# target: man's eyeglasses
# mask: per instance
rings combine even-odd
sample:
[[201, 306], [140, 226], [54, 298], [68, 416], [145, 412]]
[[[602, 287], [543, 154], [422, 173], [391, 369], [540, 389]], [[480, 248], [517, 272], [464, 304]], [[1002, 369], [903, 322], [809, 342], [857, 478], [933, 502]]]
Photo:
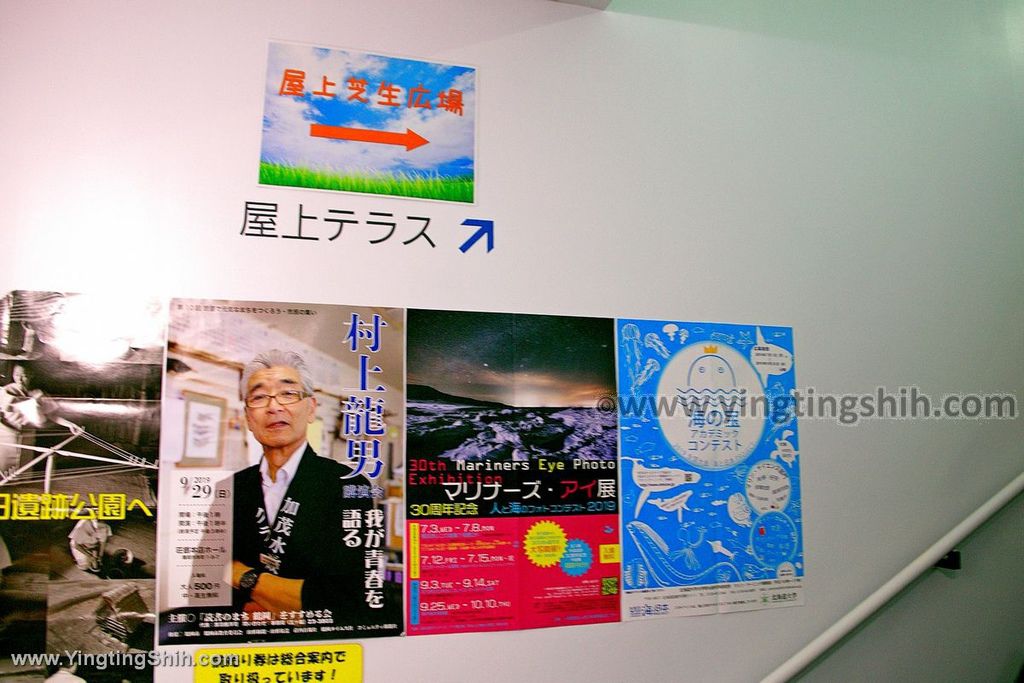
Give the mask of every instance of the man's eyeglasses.
[[253, 394], [245, 398], [245, 405], [250, 408], [264, 408], [269, 406], [271, 399], [276, 399], [278, 404], [282, 406], [294, 404], [313, 395], [303, 391], [295, 390], [287, 390], [274, 394], [267, 394], [263, 393]]

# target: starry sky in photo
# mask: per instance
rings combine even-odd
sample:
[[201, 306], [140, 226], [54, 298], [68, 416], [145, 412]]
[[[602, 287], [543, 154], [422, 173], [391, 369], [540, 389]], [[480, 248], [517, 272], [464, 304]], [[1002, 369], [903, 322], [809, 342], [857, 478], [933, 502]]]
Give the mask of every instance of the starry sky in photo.
[[615, 390], [614, 343], [613, 319], [604, 318], [424, 310], [410, 309], [408, 313], [408, 382], [431, 387], [446, 394], [522, 407], [593, 407], [599, 397], [613, 394]]

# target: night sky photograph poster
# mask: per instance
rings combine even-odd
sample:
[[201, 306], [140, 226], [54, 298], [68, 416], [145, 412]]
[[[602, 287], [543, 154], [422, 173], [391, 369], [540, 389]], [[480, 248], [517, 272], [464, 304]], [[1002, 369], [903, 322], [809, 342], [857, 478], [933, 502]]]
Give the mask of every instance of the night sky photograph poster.
[[615, 410], [603, 409], [602, 400], [615, 393], [614, 330], [611, 319], [556, 316], [409, 310], [407, 324], [407, 490], [409, 558], [408, 633], [413, 634], [497, 630], [615, 621], [619, 618], [619, 546], [617, 512], [617, 427]]

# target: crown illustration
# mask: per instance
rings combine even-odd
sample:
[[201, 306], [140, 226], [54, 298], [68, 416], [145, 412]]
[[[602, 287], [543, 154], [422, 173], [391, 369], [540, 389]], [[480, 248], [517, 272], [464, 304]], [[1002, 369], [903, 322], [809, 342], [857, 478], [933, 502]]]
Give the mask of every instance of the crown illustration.
[[703, 347], [704, 353], [709, 354], [717, 354], [718, 350], [718, 345], [709, 345]]

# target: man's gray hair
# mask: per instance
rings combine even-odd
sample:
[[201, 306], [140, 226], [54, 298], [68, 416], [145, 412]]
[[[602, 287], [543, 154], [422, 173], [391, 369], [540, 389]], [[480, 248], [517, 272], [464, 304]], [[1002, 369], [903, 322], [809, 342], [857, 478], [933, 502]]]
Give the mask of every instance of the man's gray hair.
[[244, 402], [247, 394], [249, 381], [254, 373], [274, 367], [288, 367], [297, 371], [304, 391], [311, 395], [314, 395], [314, 386], [308, 369], [302, 356], [295, 352], [272, 349], [259, 354], [243, 368], [239, 386], [240, 396]]

